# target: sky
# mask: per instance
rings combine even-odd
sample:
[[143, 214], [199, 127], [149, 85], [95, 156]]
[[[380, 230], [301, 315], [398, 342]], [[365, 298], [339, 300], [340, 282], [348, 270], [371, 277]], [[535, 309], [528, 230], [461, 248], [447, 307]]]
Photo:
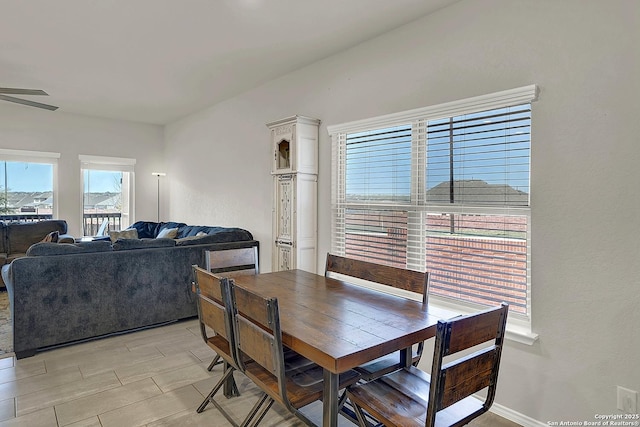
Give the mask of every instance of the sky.
[[[51, 191], [53, 186], [52, 182], [52, 172], [53, 166], [48, 164], [16, 162], [0, 162], [0, 188], [5, 189], [5, 163], [6, 165], [6, 176], [8, 184], [7, 190], [14, 192], [38, 192]], [[118, 192], [120, 188], [116, 188], [116, 183], [120, 179], [121, 172], [91, 171], [89, 182], [91, 186], [91, 192]]]

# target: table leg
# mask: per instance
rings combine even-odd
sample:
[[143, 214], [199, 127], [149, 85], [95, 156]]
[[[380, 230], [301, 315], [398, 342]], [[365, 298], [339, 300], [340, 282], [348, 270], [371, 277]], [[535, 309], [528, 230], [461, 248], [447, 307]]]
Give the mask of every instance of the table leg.
[[404, 367], [408, 367], [411, 366], [412, 362], [412, 348], [410, 347], [408, 348], [404, 348], [400, 350], [400, 366]]
[[339, 374], [333, 373], [326, 369], [324, 369], [323, 380], [324, 378], [323, 405], [323, 427], [336, 427], [338, 418], [338, 398]]

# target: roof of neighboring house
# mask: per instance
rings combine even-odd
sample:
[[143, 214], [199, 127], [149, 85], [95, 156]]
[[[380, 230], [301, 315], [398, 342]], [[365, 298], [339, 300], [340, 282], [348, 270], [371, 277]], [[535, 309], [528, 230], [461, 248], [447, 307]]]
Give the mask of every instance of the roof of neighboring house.
[[[25, 206], [51, 206], [53, 203], [53, 196], [52, 192], [13, 192], [9, 191], [7, 194], [7, 206], [11, 208], [19, 209]], [[100, 206], [104, 207], [115, 206], [120, 203], [120, 193], [105, 192], [103, 193], [89, 193], [85, 195], [84, 205], [89, 207]]]
[[[529, 197], [528, 193], [504, 184], [490, 184], [485, 181], [476, 179], [458, 180], [454, 181], [454, 202], [472, 204], [479, 204], [487, 205], [503, 204], [506, 200], [510, 204], [523, 205], [527, 205]], [[427, 191], [427, 201], [434, 203], [450, 203], [450, 182], [443, 182], [432, 188]]]

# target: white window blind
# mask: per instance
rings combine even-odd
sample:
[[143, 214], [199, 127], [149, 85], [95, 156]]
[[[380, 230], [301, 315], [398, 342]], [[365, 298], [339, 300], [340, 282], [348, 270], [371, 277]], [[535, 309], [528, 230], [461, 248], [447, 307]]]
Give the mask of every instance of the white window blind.
[[521, 88], [450, 103], [329, 127], [332, 138], [332, 251], [339, 254], [389, 265], [429, 271], [431, 279], [430, 293], [445, 298], [475, 304], [492, 305], [505, 301], [511, 304], [512, 311], [527, 317], [530, 311], [529, 248], [529, 195], [531, 115], [530, 103], [537, 98], [536, 86]]
[[434, 204], [448, 203], [482, 205], [529, 206], [529, 180], [530, 134], [531, 120], [529, 103], [512, 107], [496, 109], [465, 115], [428, 121], [427, 168], [427, 201]]

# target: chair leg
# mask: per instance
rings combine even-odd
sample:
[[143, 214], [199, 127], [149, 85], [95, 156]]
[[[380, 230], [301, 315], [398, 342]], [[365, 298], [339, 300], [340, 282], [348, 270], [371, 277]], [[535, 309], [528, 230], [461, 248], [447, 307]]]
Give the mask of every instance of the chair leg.
[[358, 423], [360, 427], [369, 427], [371, 426], [366, 419], [364, 412], [361, 407], [351, 400], [352, 405], [355, 411]]
[[[240, 394], [233, 376], [231, 376], [225, 383], [223, 387], [223, 390], [224, 396], [228, 398], [240, 396]], [[225, 372], [228, 368], [229, 370], [230, 365], [226, 362], [224, 362], [224, 366]]]
[[[256, 402], [241, 425], [240, 427], [254, 427], [258, 425], [271, 407], [274, 402], [266, 393], [263, 393], [259, 400]], [[252, 420], [256, 420], [253, 423]]]
[[346, 390], [339, 399], [338, 405], [338, 409], [339, 413], [353, 423], [358, 425], [358, 420], [355, 411], [350, 408], [354, 405], [345, 405], [347, 402], [347, 395]]
[[207, 369], [208, 371], [212, 371], [215, 365], [222, 363], [220, 356], [221, 355], [216, 355], [210, 364]]
[[256, 417], [254, 418], [254, 422], [252, 422], [251, 427], [257, 427], [258, 425], [262, 420], [268, 412], [272, 406], [274, 402], [274, 400], [270, 398], [265, 404], [262, 409], [260, 413], [256, 414]]
[[217, 406], [217, 404], [214, 399], [214, 396], [224, 384], [225, 382], [233, 372], [233, 368], [229, 367], [224, 374], [204, 400], [201, 404], [197, 409], [197, 413], [201, 413], [206, 407], [208, 403], [212, 403]]
[[225, 383], [228, 378], [233, 374], [234, 369], [228, 366], [222, 377], [214, 387], [209, 394], [197, 409], [197, 413], [201, 413], [206, 407], [211, 402], [225, 418], [233, 427], [238, 427], [238, 423], [215, 401], [214, 397], [215, 395]]

